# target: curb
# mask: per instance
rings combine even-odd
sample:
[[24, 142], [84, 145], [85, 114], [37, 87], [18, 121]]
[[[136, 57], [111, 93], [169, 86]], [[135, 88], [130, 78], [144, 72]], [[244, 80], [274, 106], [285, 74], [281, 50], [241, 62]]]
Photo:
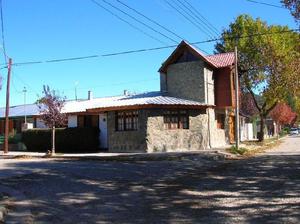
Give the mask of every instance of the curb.
[[78, 160], [109, 161], [116, 161], [114, 162], [121, 161], [119, 162], [128, 161], [132, 161], [136, 162], [141, 161], [172, 161], [181, 160], [192, 157], [198, 157], [207, 159], [212, 160], [224, 160], [229, 158], [233, 155], [217, 150], [213, 150], [209, 151], [204, 151], [182, 152], [177, 152], [155, 153], [149, 153], [126, 155], [99, 156], [78, 156], [74, 155], [70, 156], [61, 155], [57, 155], [49, 157], [45, 156], [37, 156], [35, 155], [31, 156], [26, 154], [17, 156], [13, 155], [6, 155], [1, 157], [4, 159], [16, 159], [24, 157], [24, 159], [29, 159], [33, 158], [40, 159], [55, 159], [60, 160], [58, 159], [73, 160]]

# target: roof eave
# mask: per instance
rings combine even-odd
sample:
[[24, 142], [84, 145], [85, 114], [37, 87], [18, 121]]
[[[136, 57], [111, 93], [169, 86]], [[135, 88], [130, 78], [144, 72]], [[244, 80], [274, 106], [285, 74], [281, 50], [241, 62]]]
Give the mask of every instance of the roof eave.
[[205, 109], [209, 107], [214, 107], [214, 105], [196, 105], [178, 104], [140, 104], [136, 105], [118, 106], [107, 107], [103, 107], [88, 109], [86, 111], [91, 113], [102, 112], [114, 111], [123, 110], [131, 110], [150, 109]]

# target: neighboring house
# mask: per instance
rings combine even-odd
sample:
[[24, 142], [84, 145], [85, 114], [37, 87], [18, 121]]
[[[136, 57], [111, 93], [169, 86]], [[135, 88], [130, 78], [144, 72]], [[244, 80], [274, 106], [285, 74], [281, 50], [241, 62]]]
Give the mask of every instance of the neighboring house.
[[[142, 152], [196, 150], [201, 150], [223, 146], [228, 143], [234, 141], [234, 76], [234, 53], [229, 53], [206, 56], [183, 40], [174, 51], [162, 65], [160, 69], [160, 91], [141, 94], [101, 98], [78, 101], [67, 101], [63, 112], [68, 114], [68, 127], [99, 126], [101, 148], [108, 148], [110, 152]], [[39, 114], [32, 114], [33, 118]]]
[[[26, 106], [22, 105], [14, 106], [10, 107], [9, 120], [9, 133], [13, 134], [14, 133], [20, 133], [22, 130], [22, 125], [24, 124], [25, 118], [25, 113], [26, 115], [26, 119], [28, 123], [32, 123], [34, 128], [45, 128], [45, 126], [42, 121], [38, 118], [39, 112], [39, 110], [36, 104], [27, 104]], [[0, 108], [0, 135], [4, 135], [5, 129], [5, 108]]]

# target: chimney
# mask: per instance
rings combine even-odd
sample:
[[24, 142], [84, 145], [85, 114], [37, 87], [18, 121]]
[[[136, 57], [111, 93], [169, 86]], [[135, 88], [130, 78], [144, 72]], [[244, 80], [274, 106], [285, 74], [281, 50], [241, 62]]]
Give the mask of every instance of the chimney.
[[88, 100], [92, 100], [93, 99], [93, 95], [92, 91], [88, 91]]

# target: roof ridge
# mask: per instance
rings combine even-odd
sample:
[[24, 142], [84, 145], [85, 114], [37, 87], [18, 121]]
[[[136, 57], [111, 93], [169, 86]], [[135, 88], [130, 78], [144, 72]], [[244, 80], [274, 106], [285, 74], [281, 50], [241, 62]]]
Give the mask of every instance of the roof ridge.
[[234, 54], [234, 52], [223, 52], [225, 53], [220, 53], [208, 55], [205, 57], [210, 57], [219, 55], [228, 54]]

